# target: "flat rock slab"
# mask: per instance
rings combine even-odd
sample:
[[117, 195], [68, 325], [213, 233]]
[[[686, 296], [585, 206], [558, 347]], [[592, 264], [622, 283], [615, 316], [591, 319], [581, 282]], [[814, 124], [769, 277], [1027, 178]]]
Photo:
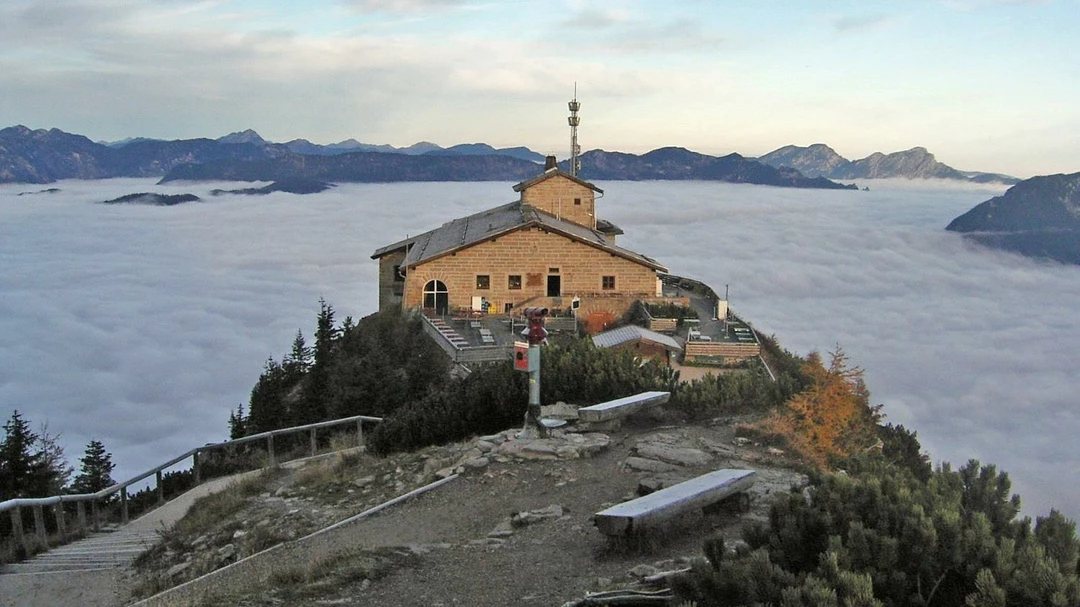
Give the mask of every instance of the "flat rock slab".
[[506, 441], [493, 449], [493, 453], [523, 460], [540, 460], [577, 459], [591, 456], [608, 448], [610, 444], [610, 437], [600, 433], [588, 433], [586, 434], [571, 434], [550, 438], [518, 439]]
[[712, 456], [704, 451], [689, 447], [680, 447], [667, 444], [649, 442], [640, 444], [635, 448], [637, 455], [643, 458], [657, 460], [671, 464], [683, 466], [695, 466], [708, 464], [712, 460]]
[[593, 520], [600, 531], [609, 536], [627, 535], [651, 527], [655, 527], [685, 512], [706, 507], [738, 493], [744, 492], [754, 484], [756, 472], [752, 470], [721, 469], [617, 505], [596, 514]]

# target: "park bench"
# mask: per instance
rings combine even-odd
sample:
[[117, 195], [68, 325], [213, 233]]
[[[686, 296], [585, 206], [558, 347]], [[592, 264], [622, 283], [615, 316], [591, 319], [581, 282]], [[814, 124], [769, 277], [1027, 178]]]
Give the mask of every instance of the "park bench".
[[624, 417], [643, 409], [665, 403], [670, 399], [670, 392], [664, 391], [650, 391], [578, 409], [579, 419], [583, 422], [605, 422]]
[[617, 505], [597, 513], [594, 517], [594, 522], [601, 532], [608, 536], [625, 536], [651, 528], [696, 509], [706, 509], [736, 495], [743, 510], [749, 502], [744, 492], [754, 484], [756, 472], [752, 470], [721, 469]]

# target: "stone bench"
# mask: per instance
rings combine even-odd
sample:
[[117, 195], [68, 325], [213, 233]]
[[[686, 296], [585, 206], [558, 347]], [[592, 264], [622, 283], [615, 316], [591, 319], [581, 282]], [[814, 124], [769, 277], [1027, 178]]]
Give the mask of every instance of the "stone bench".
[[625, 417], [640, 410], [665, 403], [670, 399], [670, 392], [664, 391], [650, 391], [578, 409], [579, 419], [583, 422], [596, 423], [609, 421]]
[[650, 528], [654, 528], [689, 511], [708, 508], [730, 497], [742, 494], [754, 484], [756, 472], [752, 470], [721, 469], [609, 508], [594, 515], [594, 522], [601, 532], [608, 536], [625, 536]]

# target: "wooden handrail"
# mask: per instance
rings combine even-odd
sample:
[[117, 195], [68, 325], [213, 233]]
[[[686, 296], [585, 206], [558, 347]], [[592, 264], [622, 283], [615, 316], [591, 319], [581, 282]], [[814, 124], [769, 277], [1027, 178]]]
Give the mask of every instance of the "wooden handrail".
[[274, 430], [240, 438], [216, 443], [209, 443], [186, 452], [129, 479], [93, 493], [58, 495], [40, 498], [17, 498], [0, 502], [0, 512], [11, 511], [13, 533], [17, 540], [25, 542], [22, 527], [20, 509], [24, 507], [34, 507], [35, 533], [44, 545], [46, 536], [43, 521], [42, 508], [49, 506], [56, 507], [59, 527], [64, 528], [62, 505], [69, 502], [78, 503], [80, 530], [84, 530], [84, 502], [91, 502], [93, 525], [96, 530], [100, 526], [97, 502], [119, 493], [121, 497], [121, 521], [127, 523], [127, 488], [152, 476], [156, 477], [159, 496], [162, 496], [162, 479], [161, 472], [188, 458], [192, 458], [196, 485], [200, 484], [199, 465], [199, 453], [225, 448], [258, 440], [268, 440], [268, 449], [273, 462], [273, 437], [307, 431], [312, 432], [312, 450], [317, 445], [315, 433], [318, 429], [356, 423], [358, 433], [362, 433], [362, 423], [380, 422], [383, 418], [361, 415], [338, 419]]

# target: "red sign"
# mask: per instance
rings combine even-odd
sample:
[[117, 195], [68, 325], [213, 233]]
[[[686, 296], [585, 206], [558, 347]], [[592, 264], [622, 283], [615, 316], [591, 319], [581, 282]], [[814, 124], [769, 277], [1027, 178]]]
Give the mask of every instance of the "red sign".
[[528, 371], [528, 344], [523, 342], [515, 342], [514, 361], [514, 369], [521, 371]]

